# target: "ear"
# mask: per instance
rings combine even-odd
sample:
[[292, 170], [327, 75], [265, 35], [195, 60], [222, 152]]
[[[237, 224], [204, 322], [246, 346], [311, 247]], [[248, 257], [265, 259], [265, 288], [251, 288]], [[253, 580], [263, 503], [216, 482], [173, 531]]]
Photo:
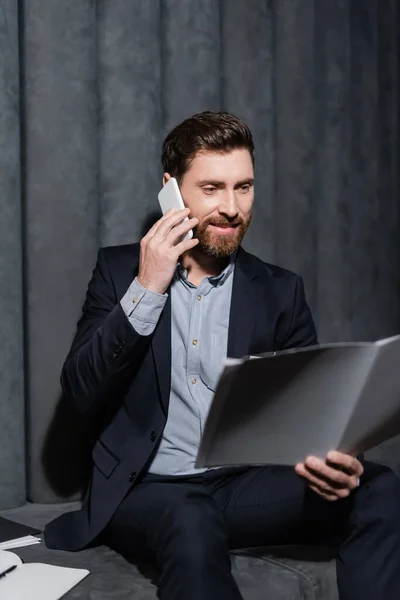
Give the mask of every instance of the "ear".
[[165, 174], [164, 172], [163, 179], [163, 186], [165, 186], [168, 181], [172, 178], [170, 174], [166, 172]]

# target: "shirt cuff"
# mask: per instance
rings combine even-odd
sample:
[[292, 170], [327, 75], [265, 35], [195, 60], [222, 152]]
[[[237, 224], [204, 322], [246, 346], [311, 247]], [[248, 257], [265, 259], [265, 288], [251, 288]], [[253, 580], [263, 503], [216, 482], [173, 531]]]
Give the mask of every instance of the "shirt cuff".
[[148, 290], [141, 285], [135, 278], [128, 289], [126, 293], [120, 302], [122, 308], [128, 319], [135, 330], [141, 335], [146, 336], [152, 334], [157, 324], [168, 297], [168, 294], [160, 294]]

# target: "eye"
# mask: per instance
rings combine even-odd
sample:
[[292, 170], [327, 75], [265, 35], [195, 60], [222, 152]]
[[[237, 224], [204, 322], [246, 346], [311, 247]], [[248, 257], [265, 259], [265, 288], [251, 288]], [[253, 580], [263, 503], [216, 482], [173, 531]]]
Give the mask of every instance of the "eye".
[[250, 184], [244, 184], [239, 188], [241, 192], [246, 193], [250, 190], [251, 186]]
[[203, 187], [203, 191], [207, 194], [211, 194], [215, 192], [217, 188], [213, 186], [206, 186], [208, 187]]

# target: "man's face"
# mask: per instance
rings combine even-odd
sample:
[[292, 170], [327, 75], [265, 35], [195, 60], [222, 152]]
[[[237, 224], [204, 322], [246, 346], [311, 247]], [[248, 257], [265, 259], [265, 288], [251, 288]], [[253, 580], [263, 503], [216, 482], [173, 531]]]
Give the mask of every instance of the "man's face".
[[180, 181], [180, 190], [186, 206], [190, 209], [190, 216], [198, 218], [199, 222], [192, 232], [200, 241], [196, 249], [209, 256], [220, 258], [230, 256], [239, 246], [250, 223], [254, 192], [254, 170], [250, 154], [247, 149], [235, 149], [228, 153], [201, 151], [196, 154], [187, 171]]

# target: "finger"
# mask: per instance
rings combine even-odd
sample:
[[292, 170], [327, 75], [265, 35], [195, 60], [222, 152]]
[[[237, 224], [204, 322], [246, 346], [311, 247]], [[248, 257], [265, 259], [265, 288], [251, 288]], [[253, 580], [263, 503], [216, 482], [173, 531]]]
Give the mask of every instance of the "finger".
[[197, 225], [199, 219], [193, 218], [185, 221], [179, 225], [175, 226], [168, 234], [166, 237], [166, 240], [173, 245], [175, 245], [176, 241], [180, 239], [183, 235], [184, 236]]
[[158, 220], [157, 220], [144, 237], [149, 238], [153, 237], [162, 222], [169, 218], [175, 211], [175, 209], [171, 208]]
[[309, 488], [316, 493], [326, 500], [330, 502], [333, 502], [339, 500], [339, 497], [336, 495], [324, 492], [319, 488], [318, 487], [313, 485], [309, 485]]
[[[189, 209], [187, 208], [178, 211], [174, 208], [170, 208], [153, 226], [148, 232], [145, 237], [151, 238], [159, 231], [161, 226], [172, 217], [174, 217], [184, 211], [185, 211], [186, 215], [185, 216], [189, 213]], [[177, 221], [179, 222], [179, 217], [177, 217]]]
[[325, 479], [309, 469], [303, 464], [298, 464], [295, 468], [296, 473], [301, 476], [305, 479], [310, 483], [317, 487], [325, 493], [336, 495], [338, 497], [343, 498], [349, 495], [349, 489], [346, 487], [339, 487], [326, 480]]
[[187, 217], [190, 211], [186, 208], [178, 211], [175, 211], [169, 215], [167, 219], [160, 221], [159, 227], [157, 229], [154, 235], [161, 240], [165, 238], [170, 231], [179, 224]]
[[316, 457], [307, 457], [305, 464], [306, 468], [310, 470], [319, 478], [323, 478], [329, 483], [331, 487], [346, 487], [350, 489], [355, 489], [357, 486], [357, 477], [353, 475], [350, 475], [337, 467], [331, 467], [324, 461]]
[[335, 465], [339, 466], [352, 475], [359, 477], [363, 474], [364, 470], [363, 466], [358, 459], [350, 455], [336, 451], [330, 451], [327, 455], [327, 460], [331, 463]]
[[178, 257], [195, 247], [199, 242], [198, 238], [192, 238], [189, 240], [185, 240], [179, 243], [174, 247], [177, 251]]
[[305, 464], [301, 463], [295, 466], [295, 472], [300, 476], [305, 479], [307, 483], [318, 487], [322, 491], [326, 493], [334, 494], [336, 495], [337, 488], [331, 486], [325, 479], [321, 479], [316, 475], [306, 468]]

